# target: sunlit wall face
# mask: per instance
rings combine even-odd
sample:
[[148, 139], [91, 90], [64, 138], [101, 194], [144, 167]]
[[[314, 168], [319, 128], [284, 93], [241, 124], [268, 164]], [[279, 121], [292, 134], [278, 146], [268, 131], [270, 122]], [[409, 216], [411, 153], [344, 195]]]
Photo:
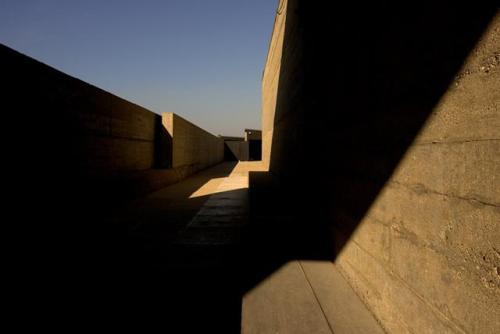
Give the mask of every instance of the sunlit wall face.
[[[263, 82], [263, 121], [264, 139], [264, 158], [270, 160], [272, 174], [295, 176], [287, 189], [292, 189], [302, 177], [311, 184], [300, 198], [318, 210], [325, 210], [323, 197], [329, 197], [337, 256], [335, 261], [363, 299], [390, 332], [433, 330], [437, 332], [459, 331], [492, 332], [499, 328], [500, 308], [497, 303], [500, 283], [497, 269], [500, 265], [497, 246], [500, 235], [498, 206], [500, 202], [500, 142], [498, 136], [500, 125], [500, 19], [496, 8], [485, 6], [466, 9], [458, 5], [441, 6], [419, 13], [426, 21], [412, 15], [386, 18], [397, 28], [376, 33], [385, 26], [372, 25], [368, 33], [356, 34], [356, 27], [350, 26], [339, 36], [329, 34], [342, 27], [342, 15], [311, 10], [310, 15], [319, 19], [305, 22], [302, 29], [291, 25], [297, 18], [294, 11], [286, 11], [286, 24], [285, 30], [274, 29], [273, 42], [283, 35], [282, 53], [268, 59]], [[316, 32], [319, 37], [310, 42], [305, 66], [318, 71], [308, 73], [309, 89], [306, 94], [289, 78], [296, 63], [296, 31]], [[295, 135], [317, 153], [316, 158], [289, 145]], [[377, 43], [365, 39], [368, 34], [385, 45], [370, 49], [364, 48]], [[302, 170], [296, 168], [301, 158], [312, 167]], [[336, 47], [336, 51], [319, 53], [328, 43]], [[359, 25], [369, 22], [369, 17], [359, 12]], [[324, 20], [329, 15], [337, 17], [340, 23]], [[401, 38], [387, 41], [382, 33]], [[274, 72], [280, 78], [273, 87]], [[332, 30], [325, 34], [316, 26]], [[345, 112], [344, 117], [327, 116]], [[303, 110], [293, 108], [298, 105], [306, 105]], [[334, 74], [342, 79], [336, 84]], [[378, 177], [372, 186], [368, 181]]]

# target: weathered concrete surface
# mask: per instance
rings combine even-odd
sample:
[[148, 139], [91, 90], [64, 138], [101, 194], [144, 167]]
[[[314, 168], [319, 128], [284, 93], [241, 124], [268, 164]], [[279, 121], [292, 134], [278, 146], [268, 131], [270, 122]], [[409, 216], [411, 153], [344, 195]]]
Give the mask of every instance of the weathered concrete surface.
[[245, 296], [243, 305], [242, 322], [242, 333], [332, 333], [328, 323], [310, 287], [299, 262], [292, 262], [279, 269]]
[[384, 332], [373, 316], [331, 262], [307, 261], [292, 261], [280, 268], [251, 291], [247, 292], [243, 300], [242, 333], [380, 333]]
[[172, 167], [193, 166], [196, 170], [200, 170], [218, 163], [222, 161], [224, 157], [224, 142], [222, 138], [213, 135], [195, 125], [179, 116], [173, 113], [164, 113], [162, 116], [162, 122], [172, 139]]
[[[354, 8], [348, 4], [325, 6], [320, 10], [300, 0], [280, 1], [263, 78], [263, 159], [275, 181], [270, 182], [293, 204], [287, 206], [284, 214], [304, 220], [295, 223], [303, 233], [314, 228], [334, 235], [329, 247], [335, 250], [334, 262], [386, 330], [392, 333], [496, 333], [500, 331], [500, 210], [500, 85], [500, 18], [494, 5], [463, 7], [453, 3], [425, 6], [409, 13], [395, 4], [385, 7]], [[322, 175], [321, 185], [305, 181], [311, 175]], [[328, 253], [314, 254], [328, 259]], [[332, 42], [336, 51], [328, 51]]]
[[[500, 16], [497, 16], [471, 54], [400, 163], [392, 176], [341, 253], [337, 261], [368, 303], [390, 331], [428, 329], [440, 332], [497, 333], [500, 329], [500, 255], [499, 251], [500, 229], [500, 139], [498, 135], [500, 126]], [[410, 299], [415, 301], [415, 308], [404, 305]], [[373, 268], [375, 275], [367, 274], [367, 265]], [[392, 289], [380, 289], [391, 281]], [[414, 318], [416, 314], [425, 314], [418, 321]]]

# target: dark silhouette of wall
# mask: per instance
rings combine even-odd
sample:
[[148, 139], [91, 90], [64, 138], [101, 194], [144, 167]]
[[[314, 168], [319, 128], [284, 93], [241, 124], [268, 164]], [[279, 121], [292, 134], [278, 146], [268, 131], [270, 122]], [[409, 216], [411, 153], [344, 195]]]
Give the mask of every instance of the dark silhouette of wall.
[[[498, 206], [500, 202], [499, 186], [494, 175], [499, 173], [499, 73], [500, 50], [498, 8], [493, 2], [463, 5], [453, 1], [400, 3], [390, 1], [317, 3], [298, 0], [280, 1], [263, 80], [263, 160], [270, 167], [267, 175], [253, 174], [251, 185], [253, 214], [265, 230], [269, 254], [278, 252], [276, 264], [293, 257], [335, 260], [358, 293], [389, 332], [497, 332], [500, 327], [500, 309], [498, 294], [500, 283], [498, 249], [494, 244], [500, 237]], [[279, 264], [269, 265], [269, 272]]]
[[249, 161], [249, 142], [242, 140], [224, 140], [225, 150], [225, 161]]
[[262, 141], [260, 140], [248, 140], [249, 150], [249, 160], [258, 161], [262, 159]]
[[[168, 132], [159, 115], [45, 65], [4, 46], [0, 46], [5, 86], [3, 92], [6, 98], [4, 106], [10, 111], [9, 116], [17, 118], [14, 124], [22, 123], [31, 131], [21, 130], [24, 146], [17, 146], [13, 149], [21, 153], [26, 160], [25, 166], [31, 165], [38, 170], [44, 166], [51, 171], [58, 170], [58, 176], [54, 176], [54, 181], [62, 180], [64, 175], [70, 179], [63, 184], [79, 183], [71, 187], [82, 187], [93, 193], [92, 197], [108, 197], [113, 199], [132, 198], [177, 181], [196, 171], [222, 161], [223, 149], [221, 140], [193, 125], [187, 129], [183, 124], [191, 124], [176, 115], [178, 137], [174, 148], [172, 133]], [[179, 153], [187, 145], [193, 153], [188, 162], [179, 161]], [[191, 139], [203, 134], [205, 139], [195, 146]], [[200, 147], [213, 141], [219, 144], [206, 147]]]
[[[125, 275], [139, 276], [115, 264], [119, 252], [122, 259], [128, 255], [126, 246], [129, 226], [114, 224], [112, 212], [126, 206], [127, 201], [180, 180], [201, 169], [194, 163], [173, 168], [173, 148], [172, 137], [163, 125], [161, 116], [75, 78], [69, 76], [0, 44], [0, 71], [2, 75], [1, 86], [5, 164], [3, 192], [7, 209], [5, 216], [12, 217], [15, 231], [10, 233], [13, 250], [9, 257], [19, 270], [15, 270], [20, 293], [19, 300], [29, 300], [34, 310], [29, 317], [37, 317], [38, 321], [51, 321], [46, 313], [63, 314], [65, 319], [74, 319], [91, 314], [92, 321], [96, 320], [96, 313], [89, 312], [86, 305], [96, 310], [103, 310], [106, 305], [116, 310], [121, 292], [134, 283], [125, 279]], [[202, 152], [205, 162], [216, 163], [217, 159], [210, 159], [208, 150]], [[118, 293], [112, 295], [116, 300], [105, 300], [111, 287]], [[55, 306], [41, 305], [49, 299]], [[223, 147], [221, 141], [219, 156], [221, 161]], [[102, 305], [95, 305], [94, 300], [99, 300]]]

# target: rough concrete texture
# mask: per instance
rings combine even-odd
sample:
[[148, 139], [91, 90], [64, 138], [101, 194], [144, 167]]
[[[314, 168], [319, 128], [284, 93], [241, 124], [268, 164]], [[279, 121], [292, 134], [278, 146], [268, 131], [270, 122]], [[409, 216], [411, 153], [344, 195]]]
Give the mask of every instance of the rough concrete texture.
[[[495, 6], [465, 8], [454, 4], [416, 9], [412, 15], [395, 5], [387, 9], [373, 8], [360, 11], [348, 5], [326, 6], [319, 11], [300, 0], [280, 1], [263, 78], [263, 159], [279, 187], [292, 193], [304, 212], [315, 213], [314, 217], [330, 223], [323, 230], [333, 232], [334, 262], [386, 330], [393, 333], [500, 333], [500, 144], [500, 17]], [[301, 183], [304, 174], [326, 176], [321, 185]], [[336, 51], [328, 52], [329, 41], [335, 41]], [[359, 22], [359, 26], [353, 27], [345, 22]]]
[[373, 316], [331, 262], [309, 261], [290, 261], [277, 270], [245, 295], [243, 299], [242, 322], [242, 333], [357, 333], [385, 333]]
[[[500, 224], [500, 132], [500, 16], [497, 16], [483, 36], [444, 95], [393, 174], [337, 260], [361, 295], [390, 331], [414, 331], [420, 328], [428, 328], [438, 332], [497, 333], [500, 329]], [[416, 306], [399, 305], [406, 300], [400, 296], [410, 299]], [[369, 265], [377, 275], [367, 274]], [[390, 289], [381, 288], [392, 282]], [[418, 320], [414, 316], [423, 313]]]
[[224, 157], [224, 142], [222, 138], [213, 135], [177, 115], [173, 113], [164, 113], [162, 116], [162, 122], [172, 139], [172, 167], [192, 166], [197, 170], [206, 168], [222, 161]]

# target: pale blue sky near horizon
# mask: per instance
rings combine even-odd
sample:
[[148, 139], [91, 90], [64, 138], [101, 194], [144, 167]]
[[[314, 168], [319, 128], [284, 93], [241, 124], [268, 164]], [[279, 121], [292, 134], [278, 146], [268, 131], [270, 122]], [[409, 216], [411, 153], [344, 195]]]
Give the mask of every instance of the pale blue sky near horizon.
[[148, 0], [138, 1], [116, 0], [0, 0], [0, 43], [64, 72], [144, 107], [155, 112], [174, 112], [215, 134], [242, 136], [244, 128], [261, 128], [261, 78], [273, 25], [278, 0]]

